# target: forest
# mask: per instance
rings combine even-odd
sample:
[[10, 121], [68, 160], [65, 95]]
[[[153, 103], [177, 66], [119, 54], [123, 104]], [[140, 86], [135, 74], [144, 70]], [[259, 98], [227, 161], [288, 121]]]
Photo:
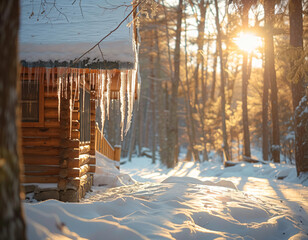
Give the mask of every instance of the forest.
[[[149, 1], [148, 5], [142, 8], [139, 18], [141, 40], [139, 62], [142, 82], [140, 92], [139, 107], [134, 115], [132, 127], [122, 143], [122, 156], [131, 158], [132, 154], [145, 154], [152, 158], [153, 163], [158, 159], [169, 168], [175, 166], [181, 149], [187, 149], [185, 160], [206, 161], [214, 154], [225, 156], [225, 160], [254, 160], [252, 151], [259, 152], [260, 160], [296, 164], [298, 173], [308, 170], [307, 159], [307, 43], [307, 17], [308, 3], [304, 1], [260, 1], [248, 0], [226, 1], [162, 1], [155, 2]], [[111, 141], [119, 142], [115, 128], [107, 123], [106, 134], [110, 136]]]
[[308, 0], [143, 0], [70, 0], [13, 0], [0, 3], [0, 239], [148, 239], [307, 239], [308, 233], [308, 41]]

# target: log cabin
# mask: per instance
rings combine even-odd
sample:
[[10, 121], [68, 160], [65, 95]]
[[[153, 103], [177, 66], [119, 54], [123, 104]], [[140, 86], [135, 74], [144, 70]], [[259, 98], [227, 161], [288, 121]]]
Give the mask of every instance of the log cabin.
[[[86, 55], [76, 64], [75, 59], [85, 52], [105, 35], [116, 27], [129, 12], [126, 7], [121, 7], [108, 9], [105, 1], [98, 1], [90, 0], [82, 7], [68, 4], [63, 0], [58, 0], [54, 3], [44, 3], [38, 0], [30, 1], [23, 0], [21, 4], [21, 22], [19, 46], [21, 65], [20, 69], [21, 93], [21, 126], [22, 150], [24, 166], [24, 173], [22, 180], [26, 193], [33, 193], [33, 197], [38, 200], [55, 199], [63, 201], [79, 201], [91, 188], [96, 165], [95, 152], [98, 151], [110, 159], [120, 161], [120, 147], [112, 147], [104, 137], [96, 122], [96, 112], [98, 108], [102, 111], [102, 123], [108, 111], [108, 106], [111, 99], [127, 99], [127, 105], [137, 97], [138, 81], [138, 63], [137, 59], [138, 45], [137, 30], [135, 24], [130, 30], [125, 24], [119, 27], [119, 31], [112, 35], [97, 48]], [[120, 6], [124, 1], [115, 0], [112, 4]]]

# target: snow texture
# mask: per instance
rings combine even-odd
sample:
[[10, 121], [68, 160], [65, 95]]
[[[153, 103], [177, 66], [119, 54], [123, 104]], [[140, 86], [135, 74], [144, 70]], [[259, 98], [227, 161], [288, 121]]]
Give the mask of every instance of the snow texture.
[[[26, 0], [21, 0], [21, 12], [19, 40], [20, 59], [28, 62], [45, 61], [66, 61], [73, 60], [90, 48], [111, 31], [116, 28], [121, 21], [127, 16], [132, 9], [130, 0], [115, 0], [111, 1], [103, 0], [93, 0], [81, 1], [81, 8], [78, 1], [72, 4], [73, 1], [61, 0], [54, 1]], [[127, 26], [132, 20], [131, 16], [121, 26], [100, 44], [103, 54], [104, 59], [110, 61], [130, 62], [133, 63], [135, 55], [132, 40], [132, 30]], [[103, 60], [100, 52], [97, 48], [84, 57], [92, 60]]]
[[[127, 164], [121, 165], [123, 178], [113, 163], [97, 153], [97, 170], [94, 177], [96, 186], [103, 185], [114, 186], [113, 188], [103, 187], [93, 187], [93, 192], [87, 194], [81, 203], [65, 203], [53, 200], [32, 204], [25, 204], [27, 219], [27, 234], [29, 239], [123, 239], [127, 240], [144, 239], [175, 239], [179, 240], [196, 239], [212, 239], [277, 240], [294, 239], [303, 240], [308, 239], [308, 200], [307, 175], [301, 179], [297, 178], [294, 166], [279, 164], [262, 164], [240, 163], [233, 167], [226, 168], [219, 162], [210, 161], [203, 163], [186, 162], [180, 161], [174, 169], [168, 169], [158, 164], [152, 166], [150, 158], [133, 158], [132, 162], [122, 159]], [[285, 176], [284, 180], [276, 180], [280, 176]], [[131, 180], [130, 175], [139, 182]]]

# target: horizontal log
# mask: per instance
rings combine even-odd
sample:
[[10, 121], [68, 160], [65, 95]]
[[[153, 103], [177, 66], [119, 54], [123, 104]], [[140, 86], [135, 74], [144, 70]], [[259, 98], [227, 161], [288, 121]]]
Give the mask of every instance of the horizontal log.
[[60, 161], [60, 157], [58, 156], [45, 156], [29, 155], [23, 155], [23, 160], [24, 164], [33, 165], [59, 165]]
[[80, 177], [80, 171], [81, 173], [80, 168], [74, 168], [72, 169], [68, 169], [68, 171], [67, 176], [70, 177]]
[[89, 163], [90, 159], [90, 156], [87, 154], [83, 154], [79, 156], [79, 165], [81, 166], [86, 164]]
[[[45, 109], [51, 108], [54, 109], [58, 109], [58, 98], [56, 97], [45, 97], [44, 101], [45, 101], [44, 105]], [[74, 106], [74, 110], [78, 110], [80, 105], [79, 101], [77, 101], [75, 100]]]
[[47, 119], [58, 119], [58, 109], [56, 108], [46, 108], [44, 111], [44, 118]]
[[61, 142], [61, 148], [79, 148], [80, 142], [78, 139], [71, 139], [73, 140], [67, 139], [63, 139]]
[[79, 168], [80, 166], [80, 159], [78, 158], [71, 158], [73, 159], [68, 159], [68, 168]]
[[90, 159], [89, 164], [91, 164], [95, 165], [96, 163], [96, 158], [91, 156]]
[[60, 128], [60, 121], [59, 123], [58, 119], [45, 119], [44, 126], [47, 128]]
[[59, 175], [60, 168], [57, 166], [43, 166], [29, 165], [25, 165], [24, 168], [25, 171], [24, 172], [25, 175], [36, 176], [57, 175]]
[[65, 190], [67, 185], [67, 180], [63, 178], [60, 177], [58, 183], [58, 188], [61, 190]]
[[60, 138], [36, 137], [22, 137], [22, 146], [26, 146], [24, 147], [31, 146], [38, 146], [55, 147], [59, 147], [60, 145]]
[[95, 165], [90, 165], [89, 172], [91, 173], [95, 173], [96, 167]]
[[71, 132], [71, 139], [80, 139], [80, 131], [75, 129], [74, 128]]
[[50, 156], [60, 156], [60, 149], [55, 147], [22, 147], [22, 151], [24, 155], [25, 154], [29, 155], [29, 154], [33, 155]]
[[80, 148], [79, 151], [80, 149], [80, 154], [84, 154], [89, 152], [90, 150], [90, 145], [83, 145], [85, 146], [80, 146]]
[[52, 97], [54, 98], [50, 97], [45, 97], [44, 101], [45, 101], [44, 105], [46, 105], [43, 107], [48, 108], [52, 108], [57, 109], [58, 107], [58, 98]]
[[89, 169], [90, 169], [88, 164], [86, 164], [80, 167], [80, 176], [78, 177], [80, 177], [86, 174], [87, 172], [88, 174]]
[[57, 176], [23, 176], [22, 179], [22, 183], [57, 183], [59, 179], [59, 177]]
[[62, 156], [65, 160], [65, 158], [71, 159], [80, 157], [79, 156], [79, 150], [69, 149], [65, 149], [67, 150], [62, 151]]
[[60, 135], [60, 128], [22, 128], [22, 136], [25, 137], [29, 136], [44, 137], [56, 137]]

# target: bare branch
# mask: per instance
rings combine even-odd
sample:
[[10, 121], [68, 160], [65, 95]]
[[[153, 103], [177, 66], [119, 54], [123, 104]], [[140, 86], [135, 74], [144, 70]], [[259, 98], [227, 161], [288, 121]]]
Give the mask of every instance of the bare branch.
[[101, 39], [93, 46], [88, 50], [81, 55], [81, 56], [74, 60], [75, 61], [71, 64], [73, 65], [77, 63], [80, 59], [90, 52], [96, 47], [104, 40], [108, 37], [120, 27], [128, 18], [137, 8], [140, 5], [146, 1], [144, 0], [142, 1], [141, 1], [135, 5], [135, 6], [125, 18], [120, 22], [116, 28], [111, 31]]

